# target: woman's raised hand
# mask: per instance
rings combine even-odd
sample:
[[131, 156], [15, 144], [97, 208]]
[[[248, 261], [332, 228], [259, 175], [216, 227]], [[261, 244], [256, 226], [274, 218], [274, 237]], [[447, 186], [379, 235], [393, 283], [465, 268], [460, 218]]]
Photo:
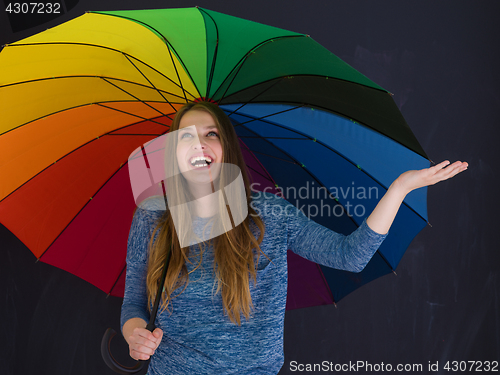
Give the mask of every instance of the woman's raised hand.
[[410, 170], [400, 175], [391, 185], [368, 218], [367, 219], [368, 226], [377, 233], [386, 234], [392, 224], [401, 204], [408, 193], [418, 188], [435, 184], [440, 181], [448, 179], [467, 169], [468, 163], [458, 161], [450, 165], [450, 161], [445, 161], [432, 167], [420, 170]]
[[394, 182], [395, 187], [400, 188], [406, 194], [418, 188], [436, 184], [436, 183], [453, 177], [459, 173], [467, 169], [469, 163], [457, 161], [450, 165], [450, 162], [446, 160], [432, 167], [420, 170], [410, 170], [400, 175]]

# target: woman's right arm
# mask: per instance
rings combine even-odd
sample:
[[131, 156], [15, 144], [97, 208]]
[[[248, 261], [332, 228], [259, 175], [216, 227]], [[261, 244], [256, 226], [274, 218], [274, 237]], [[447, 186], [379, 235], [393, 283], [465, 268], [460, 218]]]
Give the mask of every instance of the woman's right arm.
[[146, 329], [147, 321], [149, 321], [149, 314], [146, 283], [147, 267], [147, 248], [151, 234], [161, 213], [155, 211], [138, 208], [135, 213], [132, 222], [129, 235], [127, 247], [127, 266], [124, 298], [121, 312], [122, 332], [125, 339], [129, 345], [130, 356], [137, 360], [146, 360], [151, 356], [160, 343], [162, 338], [163, 332], [157, 328], [153, 333]]

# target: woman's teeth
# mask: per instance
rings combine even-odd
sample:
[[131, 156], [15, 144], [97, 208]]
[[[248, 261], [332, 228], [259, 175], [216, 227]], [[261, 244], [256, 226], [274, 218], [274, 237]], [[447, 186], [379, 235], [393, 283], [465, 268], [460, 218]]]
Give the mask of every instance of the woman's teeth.
[[200, 157], [195, 157], [192, 159], [191, 160], [191, 164], [195, 167], [205, 167], [209, 165], [212, 161], [213, 160], [209, 157], [203, 156], [198, 156]]
[[193, 166], [196, 167], [198, 168], [199, 167], [205, 167], [209, 165], [205, 163], [206, 164], [197, 164]]

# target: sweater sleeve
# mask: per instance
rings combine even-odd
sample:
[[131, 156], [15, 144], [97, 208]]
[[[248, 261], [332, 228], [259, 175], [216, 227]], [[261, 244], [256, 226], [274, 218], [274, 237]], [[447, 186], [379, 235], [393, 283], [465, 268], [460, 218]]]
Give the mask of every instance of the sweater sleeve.
[[125, 322], [132, 318], [140, 318], [148, 322], [149, 320], [149, 310], [147, 304], [146, 282], [147, 262], [147, 249], [152, 232], [159, 216], [158, 211], [153, 211], [141, 208], [137, 208], [133, 218], [129, 235], [128, 241], [126, 263], [127, 263], [125, 289], [121, 312], [121, 327], [122, 331]]
[[289, 203], [285, 201], [290, 207], [286, 210], [287, 214], [288, 248], [298, 255], [319, 264], [332, 268], [354, 272], [361, 272], [377, 250], [387, 235], [380, 234], [372, 230], [366, 223], [366, 218], [357, 229], [347, 236], [336, 232], [307, 218], [304, 213]]

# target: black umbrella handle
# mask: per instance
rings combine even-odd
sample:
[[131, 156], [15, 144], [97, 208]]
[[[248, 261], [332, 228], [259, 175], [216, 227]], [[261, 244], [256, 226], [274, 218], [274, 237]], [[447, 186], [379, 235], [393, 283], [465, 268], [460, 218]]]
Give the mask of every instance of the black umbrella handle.
[[[101, 354], [106, 365], [115, 372], [122, 375], [135, 374], [143, 370], [144, 366], [148, 361], [138, 361], [136, 365], [129, 367], [119, 364], [112, 355], [110, 349], [111, 340], [117, 334], [112, 328], [108, 328], [103, 337], [101, 343]], [[158, 289], [153, 308], [150, 316], [150, 320], [146, 328], [150, 331], [153, 332], [156, 327], [154, 323], [156, 319], [157, 312], [163, 289], [170, 260], [171, 250], [169, 247], [165, 264]]]
[[111, 328], [108, 328], [105, 333], [102, 339], [101, 344], [101, 354], [103, 359], [107, 366], [115, 372], [122, 375], [135, 374], [143, 370], [146, 361], [138, 361], [134, 366], [130, 367], [125, 366], [117, 362], [111, 353], [110, 348], [111, 341], [113, 337], [117, 334], [115, 330]]

